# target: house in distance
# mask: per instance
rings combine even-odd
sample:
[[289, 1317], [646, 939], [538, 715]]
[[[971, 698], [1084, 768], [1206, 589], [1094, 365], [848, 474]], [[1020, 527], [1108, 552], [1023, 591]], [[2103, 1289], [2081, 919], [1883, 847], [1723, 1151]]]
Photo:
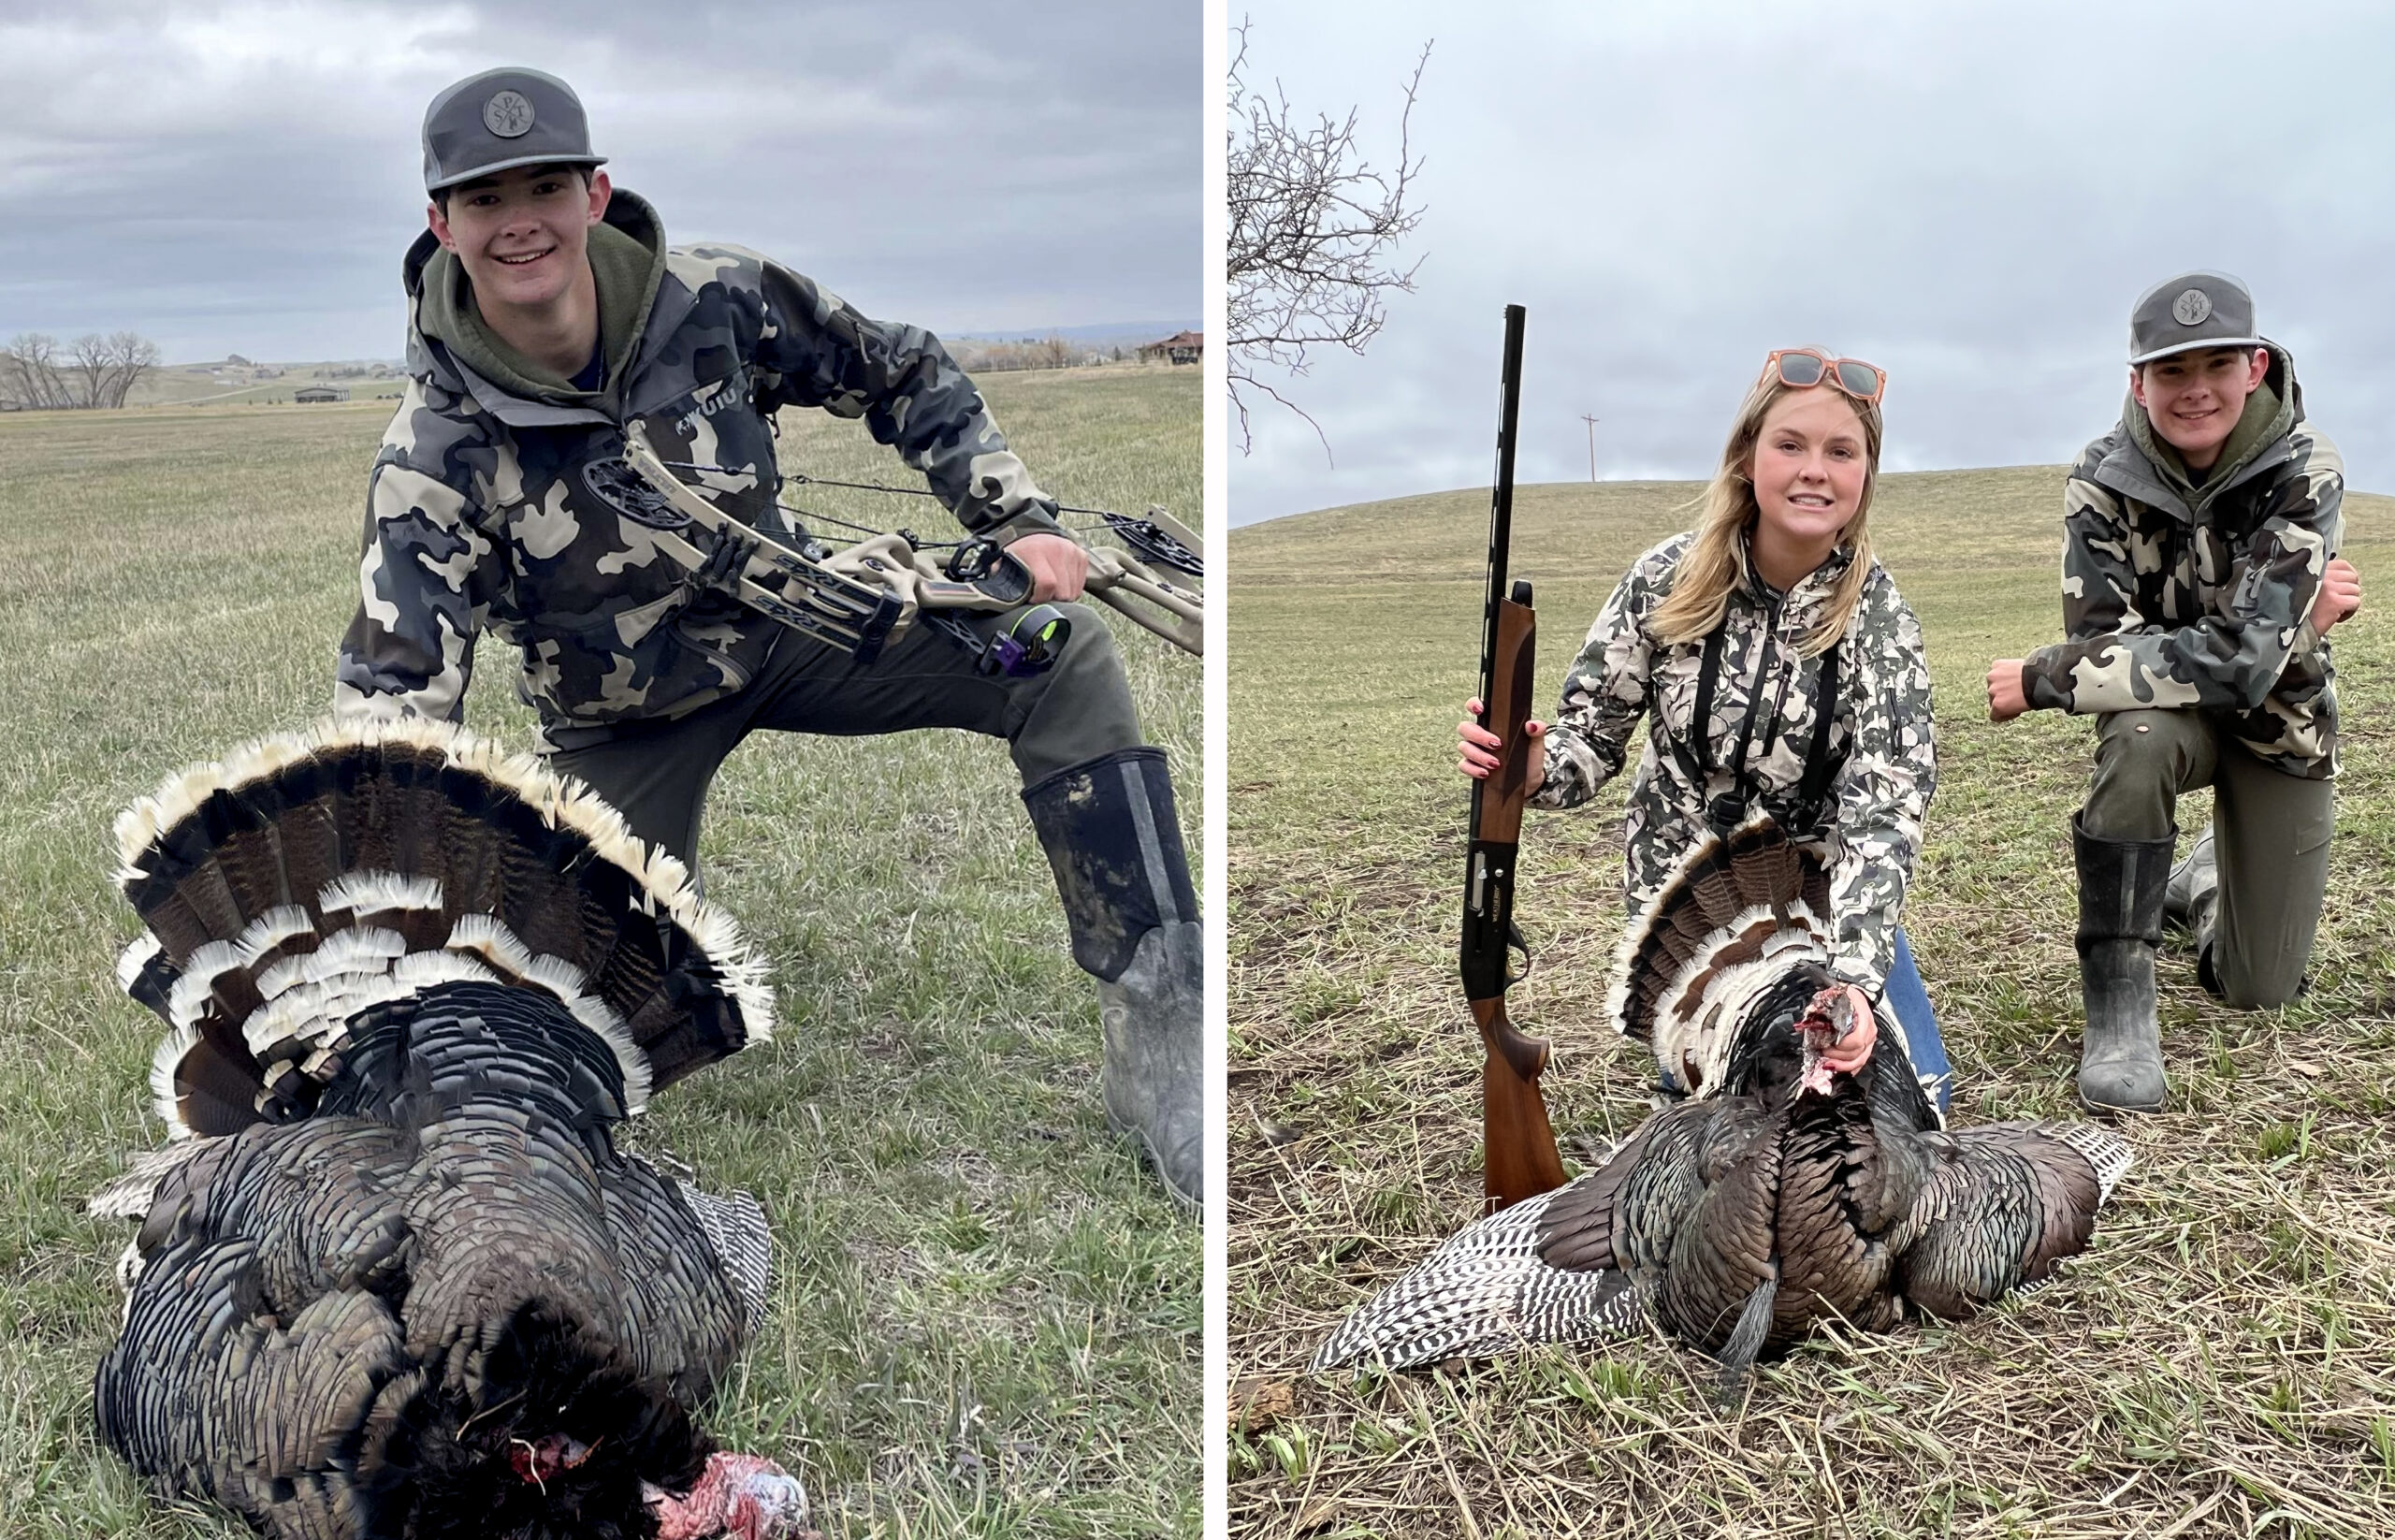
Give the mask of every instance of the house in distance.
[[1139, 351], [1142, 360], [1152, 362], [1161, 357], [1175, 365], [1198, 364], [1202, 358], [1203, 340], [1201, 331], [1183, 330], [1168, 339], [1141, 346]]

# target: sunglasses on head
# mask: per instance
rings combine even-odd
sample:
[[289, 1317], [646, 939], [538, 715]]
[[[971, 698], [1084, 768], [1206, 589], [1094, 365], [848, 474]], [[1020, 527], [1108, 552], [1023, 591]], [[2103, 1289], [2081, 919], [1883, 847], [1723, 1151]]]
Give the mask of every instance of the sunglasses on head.
[[1761, 379], [1768, 379], [1776, 372], [1781, 384], [1797, 390], [1827, 384], [1860, 401], [1878, 403], [1884, 394], [1886, 375], [1879, 367], [1857, 359], [1831, 356], [1810, 348], [1775, 351], [1770, 354]]

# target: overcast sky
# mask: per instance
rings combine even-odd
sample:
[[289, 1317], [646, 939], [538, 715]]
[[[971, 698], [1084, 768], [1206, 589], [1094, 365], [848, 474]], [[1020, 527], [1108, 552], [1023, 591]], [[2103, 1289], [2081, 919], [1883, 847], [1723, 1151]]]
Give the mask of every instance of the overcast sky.
[[428, 100], [449, 81], [502, 64], [545, 68], [577, 88], [614, 180], [658, 204], [670, 240], [738, 241], [809, 273], [864, 311], [953, 333], [1148, 320], [1194, 321], [1203, 311], [1200, 197], [1201, 16], [1196, 4], [1121, 5], [1103, 0], [712, 3], [706, 0], [383, 4], [354, 0], [69, 4], [0, 0], [0, 342], [19, 332], [144, 331], [173, 359], [398, 357], [403, 344], [398, 264], [424, 220], [419, 129]]
[[1503, 303], [1529, 307], [1520, 481], [1587, 478], [1591, 413], [1602, 478], [1709, 475], [1737, 403], [1772, 347], [1822, 343], [1889, 370], [1887, 467], [1923, 469], [2063, 461], [2116, 420], [2126, 384], [2126, 317], [2144, 287], [2191, 267], [2224, 269], [2254, 287], [2262, 329], [2294, 352], [2310, 415], [2344, 450], [2354, 487], [2395, 491], [2395, 10], [2368, 3], [1921, 4], [1907, 0], [1676, 0], [1673, 5], [1512, 4], [1502, 7], [1386, 0], [1372, 7], [1254, 5], [1249, 76], [1281, 82], [1294, 105], [1360, 109], [1382, 159], [1391, 157], [1400, 87], [1423, 40], [1436, 37], [1413, 123], [1427, 215], [1407, 250], [1425, 260], [1366, 358], [1329, 355], [1288, 389], [1328, 433], [1336, 467], [1303, 421], [1264, 406], [1251, 456], [1231, 455], [1232, 522], [1488, 480]]

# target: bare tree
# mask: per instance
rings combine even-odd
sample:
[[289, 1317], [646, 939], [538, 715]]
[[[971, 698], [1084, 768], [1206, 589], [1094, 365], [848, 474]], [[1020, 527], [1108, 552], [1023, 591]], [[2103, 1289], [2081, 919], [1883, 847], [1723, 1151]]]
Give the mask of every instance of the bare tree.
[[1240, 422], [1243, 451], [1252, 444], [1246, 390], [1259, 391], [1320, 429], [1295, 402], [1256, 376], [1258, 365], [1302, 376], [1312, 346], [1336, 345], [1360, 355], [1386, 323], [1384, 301], [1391, 292], [1411, 292], [1420, 258], [1400, 268], [1396, 248], [1418, 225], [1424, 210], [1411, 199], [1422, 161], [1410, 151], [1410, 117], [1431, 45], [1427, 43], [1405, 87], [1394, 168], [1378, 170], [1366, 160], [1357, 140], [1358, 112], [1302, 118], [1276, 82], [1269, 94], [1251, 87], [1244, 77], [1249, 23], [1242, 20], [1228, 77], [1227, 310], [1228, 390]]
[[19, 334], [0, 355], [0, 397], [26, 409], [122, 407], [136, 384], [160, 362], [156, 345], [135, 332], [120, 331], [105, 337], [91, 333], [79, 338], [63, 353], [55, 338], [36, 333]]
[[26, 409], [56, 409], [73, 404], [68, 384], [62, 375], [55, 339], [43, 333], [22, 333], [13, 338], [5, 352], [0, 352], [0, 394]]
[[1052, 333], [1037, 345], [1042, 367], [1049, 369], [1061, 369], [1068, 366], [1071, 361], [1070, 344], [1059, 334]]
[[122, 408], [131, 392], [146, 375], [160, 366], [161, 352], [154, 342], [131, 330], [121, 330], [111, 334], [109, 340], [113, 372], [110, 381], [111, 399], [105, 404]]

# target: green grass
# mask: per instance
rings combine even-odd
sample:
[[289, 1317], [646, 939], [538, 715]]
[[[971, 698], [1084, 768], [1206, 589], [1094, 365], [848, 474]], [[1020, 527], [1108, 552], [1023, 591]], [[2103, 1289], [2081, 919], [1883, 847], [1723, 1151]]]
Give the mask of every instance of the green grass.
[[[1452, 964], [1467, 798], [1453, 764], [1454, 726], [1475, 678], [1488, 495], [1459, 491], [1332, 511], [1238, 530], [1231, 540], [1229, 1313], [1235, 1402], [1256, 1405], [1231, 1442], [1232, 1531], [1241, 1535], [2386, 1535], [2395, 1525], [2395, 771], [2387, 753], [2395, 685], [2395, 502], [2349, 498], [2346, 549], [2376, 594], [2335, 636], [2347, 752], [2329, 896], [2309, 995], [2279, 1011], [2233, 1013], [2200, 993], [2184, 946], [2164, 952], [2161, 1009], [2173, 1111], [2126, 1126], [2141, 1161], [2064, 1280], [1953, 1328], [1818, 1343], [1762, 1373], [1744, 1406], [1717, 1410], [1705, 1364], [1655, 1339], [1409, 1376], [1308, 1379], [1303, 1364], [1330, 1325], [1478, 1212], [1478, 1050]], [[2079, 1023], [2068, 816], [2084, 792], [2092, 725], [2046, 712], [2000, 729], [1984, 720], [1984, 671], [2058, 634], [2058, 467], [1889, 476], [1872, 519], [1882, 557], [1924, 624], [1937, 694], [1940, 782], [1906, 922], [1960, 1077], [1957, 1120], [2071, 1114]], [[1620, 912], [1620, 785], [1572, 815], [1534, 815], [1526, 829], [1517, 910], [1538, 964], [1509, 998], [1514, 1020], [1557, 1045], [1545, 1088], [1569, 1167], [1580, 1168], [1645, 1116], [1651, 1074], [1599, 1022]], [[1546, 623], [1539, 699], [1550, 702], [1582, 632], [1633, 555], [1692, 519], [1689, 484], [1529, 487], [1517, 496], [1514, 574], [1531, 579]], [[2203, 792], [2182, 802], [2184, 828], [2209, 816]]]
[[[1105, 1125], [1097, 1096], [1095, 998], [1067, 955], [1064, 926], [1001, 743], [930, 732], [873, 740], [762, 735], [735, 753], [715, 788], [702, 850], [710, 890], [774, 962], [777, 1038], [662, 1095], [631, 1140], [691, 1162], [704, 1184], [754, 1191], [775, 1223], [776, 1290], [767, 1324], [706, 1423], [727, 1446], [773, 1456], [804, 1475], [830, 1534], [1107, 1535], [1195, 1533], [1198, 1522], [1199, 1236]], [[146, 1064], [160, 1026], [114, 990], [111, 961], [134, 923], [109, 883], [113, 814], [172, 770], [258, 734], [305, 725], [328, 705], [336, 643], [353, 610], [365, 472], [387, 405], [0, 417], [0, 1531], [17, 1535], [219, 1536], [248, 1533], [203, 1511], [159, 1505], [94, 1438], [89, 1377], [118, 1325], [112, 1264], [125, 1233], [80, 1214], [78, 1201], [162, 1133], [147, 1111]], [[1199, 509], [1200, 386], [1191, 370], [1118, 370], [996, 377], [986, 387], [997, 417], [1050, 491], [1087, 507]], [[1171, 751], [1189, 850], [1198, 850], [1200, 691], [1195, 661], [1117, 624], [1149, 734]], [[849, 479], [911, 479], [859, 426], [793, 412], [781, 424], [787, 466]], [[514, 657], [486, 644], [469, 699], [469, 725], [521, 748], [531, 721], [513, 698]], [[823, 495], [809, 505], [882, 525], [939, 529], [936, 509], [865, 494]]]

